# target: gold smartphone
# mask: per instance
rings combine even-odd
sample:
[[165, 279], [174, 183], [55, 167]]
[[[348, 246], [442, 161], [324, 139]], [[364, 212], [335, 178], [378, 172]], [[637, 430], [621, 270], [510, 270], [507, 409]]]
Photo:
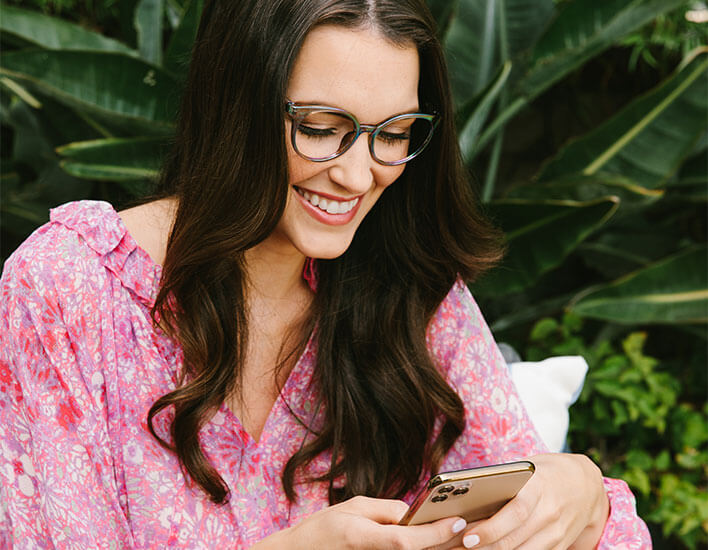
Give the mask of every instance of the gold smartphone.
[[427, 523], [448, 517], [459, 516], [470, 522], [487, 518], [493, 515], [515, 496], [533, 474], [535, 467], [529, 460], [475, 468], [441, 473], [432, 477], [417, 497], [399, 524], [404, 525], [415, 525]]

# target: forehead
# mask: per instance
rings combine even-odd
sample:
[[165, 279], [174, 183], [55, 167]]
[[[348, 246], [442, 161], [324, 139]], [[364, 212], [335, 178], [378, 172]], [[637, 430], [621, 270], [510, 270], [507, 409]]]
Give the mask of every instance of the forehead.
[[295, 62], [288, 86], [287, 94], [289, 99], [296, 102], [322, 103], [348, 110], [364, 122], [376, 122], [395, 114], [418, 109], [419, 60], [417, 50], [413, 44], [395, 45], [374, 29], [352, 29], [331, 25], [322, 25], [313, 29], [307, 36]]

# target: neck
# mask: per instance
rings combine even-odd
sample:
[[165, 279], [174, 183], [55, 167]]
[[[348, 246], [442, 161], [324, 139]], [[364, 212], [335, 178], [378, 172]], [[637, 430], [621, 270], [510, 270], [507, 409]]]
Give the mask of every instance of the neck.
[[249, 289], [254, 298], [278, 301], [286, 301], [302, 295], [302, 291], [306, 283], [303, 278], [305, 256], [298, 251], [292, 248], [285, 250], [274, 246], [266, 240], [246, 252], [245, 259], [249, 282]]

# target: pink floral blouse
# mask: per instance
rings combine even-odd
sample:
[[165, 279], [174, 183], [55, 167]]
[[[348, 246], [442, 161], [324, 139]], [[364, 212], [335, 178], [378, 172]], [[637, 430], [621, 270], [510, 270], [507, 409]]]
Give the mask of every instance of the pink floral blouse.
[[[326, 483], [300, 484], [298, 505], [288, 503], [279, 478], [285, 462], [300, 447], [306, 432], [288, 410], [284, 399], [299, 417], [313, 418], [315, 397], [310, 382], [316, 351], [316, 339], [312, 336], [271, 411], [258, 443], [252, 439], [225, 405], [201, 431], [202, 447], [229, 487], [232, 496], [226, 505], [215, 505], [186, 480], [174, 455], [160, 447], [146, 430], [146, 412], [156, 399], [174, 388], [180, 366], [180, 348], [153, 327], [149, 314], [160, 276], [160, 267], [139, 247], [108, 203], [81, 201], [53, 209], [50, 222], [36, 231], [7, 261], [0, 286], [0, 547], [33, 548], [246, 548], [270, 534], [291, 525], [327, 505]], [[470, 293], [462, 283], [456, 283], [440, 306], [428, 330], [428, 346], [444, 375], [466, 403], [466, 429], [444, 460], [443, 470], [508, 461], [545, 451], [520, 402], [498, 349]], [[624, 481], [605, 479], [612, 510], [599, 548], [626, 549], [650, 548], [647, 527], [636, 514], [633, 497]], [[167, 438], [170, 411], [158, 417], [157, 430]], [[326, 470], [330, 457], [323, 454], [311, 467], [313, 472]]]

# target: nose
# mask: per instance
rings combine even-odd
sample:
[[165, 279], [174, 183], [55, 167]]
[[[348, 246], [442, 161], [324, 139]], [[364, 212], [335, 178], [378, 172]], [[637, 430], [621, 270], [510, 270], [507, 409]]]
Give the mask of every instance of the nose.
[[353, 194], [360, 194], [365, 192], [372, 187], [374, 180], [374, 170], [377, 164], [370, 154], [369, 147], [368, 133], [363, 133], [359, 137], [345, 153], [329, 162], [333, 163], [329, 169], [329, 176], [332, 181], [345, 188]]

